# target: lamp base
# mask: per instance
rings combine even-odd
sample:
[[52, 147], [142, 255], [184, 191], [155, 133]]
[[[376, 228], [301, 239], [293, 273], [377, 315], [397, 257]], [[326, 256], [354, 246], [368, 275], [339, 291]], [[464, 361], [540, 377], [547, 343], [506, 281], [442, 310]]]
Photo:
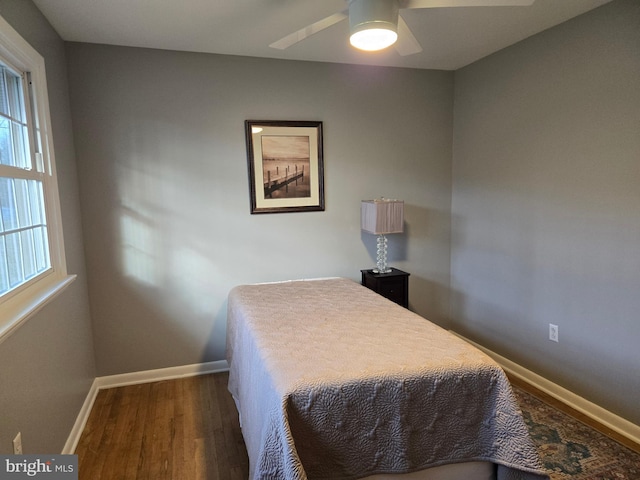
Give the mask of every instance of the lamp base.
[[393, 270], [389, 267], [384, 271], [380, 271], [379, 269], [375, 268], [371, 270], [373, 273], [378, 274], [382, 274], [391, 273], [392, 271]]
[[391, 272], [391, 268], [388, 267], [387, 260], [387, 244], [388, 242], [386, 237], [383, 233], [377, 236], [377, 260], [376, 264], [377, 268], [372, 271], [375, 273], [387, 273]]

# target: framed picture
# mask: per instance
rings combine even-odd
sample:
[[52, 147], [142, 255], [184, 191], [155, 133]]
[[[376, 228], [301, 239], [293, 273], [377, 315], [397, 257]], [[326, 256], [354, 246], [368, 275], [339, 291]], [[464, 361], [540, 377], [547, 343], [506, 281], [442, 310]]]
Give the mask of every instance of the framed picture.
[[247, 120], [245, 124], [248, 162], [251, 209], [251, 214], [315, 211], [324, 211], [324, 183], [322, 121], [265, 121]]

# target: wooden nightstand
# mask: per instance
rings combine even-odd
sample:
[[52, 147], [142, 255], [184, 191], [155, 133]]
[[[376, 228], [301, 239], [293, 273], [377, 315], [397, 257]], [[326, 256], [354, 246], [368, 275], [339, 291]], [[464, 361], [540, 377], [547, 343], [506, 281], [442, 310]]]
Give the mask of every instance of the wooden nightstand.
[[409, 273], [393, 268], [391, 272], [382, 274], [373, 272], [373, 270], [361, 270], [362, 276], [362, 285], [372, 290], [402, 306], [408, 309], [408, 281]]

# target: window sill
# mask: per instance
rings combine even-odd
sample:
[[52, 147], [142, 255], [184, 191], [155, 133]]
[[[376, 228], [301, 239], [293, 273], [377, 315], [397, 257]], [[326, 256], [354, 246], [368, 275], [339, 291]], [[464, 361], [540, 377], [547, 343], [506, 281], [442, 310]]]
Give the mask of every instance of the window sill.
[[65, 276], [43, 280], [39, 285], [27, 290], [4, 302], [0, 306], [0, 344], [4, 341], [31, 317], [54, 299], [68, 287], [76, 279], [77, 275], [65, 275]]

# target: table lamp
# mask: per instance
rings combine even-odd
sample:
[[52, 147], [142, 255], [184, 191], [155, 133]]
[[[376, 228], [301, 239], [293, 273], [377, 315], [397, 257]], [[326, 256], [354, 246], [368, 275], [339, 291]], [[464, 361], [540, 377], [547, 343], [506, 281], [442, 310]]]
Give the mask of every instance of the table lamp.
[[395, 233], [402, 233], [404, 221], [404, 201], [400, 200], [382, 198], [373, 200], [363, 200], [361, 203], [361, 229], [366, 232], [377, 235], [377, 268], [372, 271], [375, 273], [388, 273], [392, 271], [387, 264], [387, 239], [385, 235]]

